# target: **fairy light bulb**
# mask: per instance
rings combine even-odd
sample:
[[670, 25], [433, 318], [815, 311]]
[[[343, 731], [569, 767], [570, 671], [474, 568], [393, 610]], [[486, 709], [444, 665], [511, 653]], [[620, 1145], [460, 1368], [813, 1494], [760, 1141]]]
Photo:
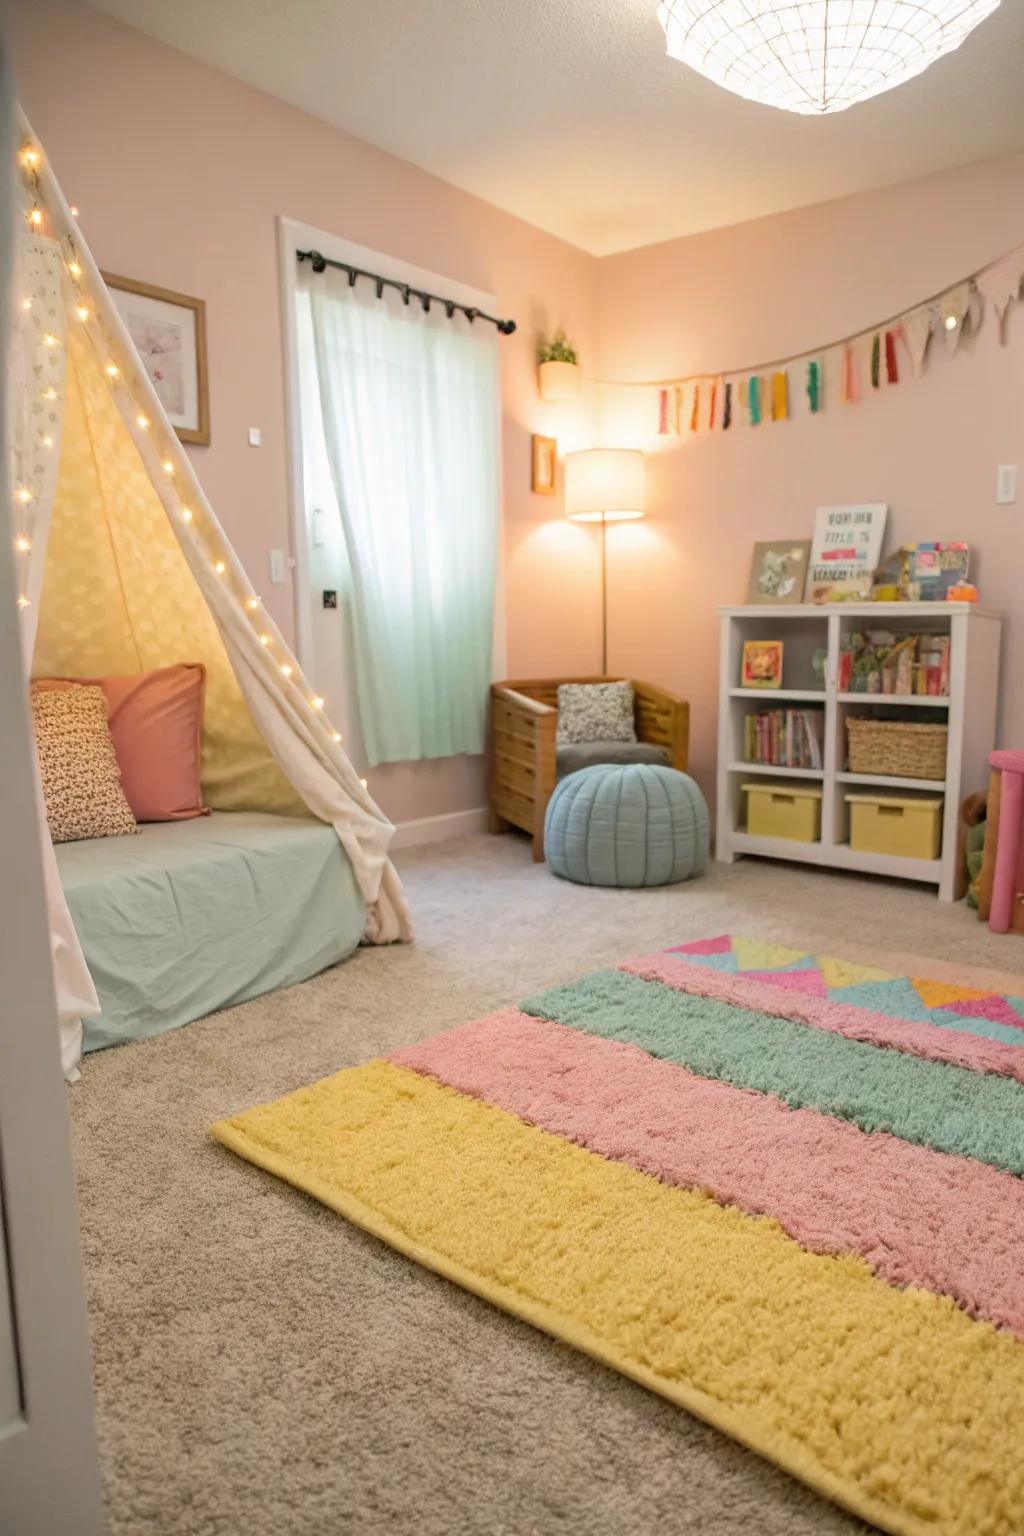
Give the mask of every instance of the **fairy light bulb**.
[[33, 227], [38, 229], [43, 224], [43, 215], [41, 211], [38, 207], [34, 207], [28, 214], [28, 221]]
[[269, 646], [271, 637], [267, 634], [261, 634], [259, 637], [259, 643], [265, 647]]
[[76, 314], [80, 321], [85, 322], [90, 318], [90, 311], [87, 306], [83, 305], [76, 306]]
[[70, 205], [69, 211], [72, 217], [77, 219], [79, 216], [79, 208], [75, 205]]
[[226, 570], [226, 563], [222, 560], [218, 560], [214, 566], [215, 573], [219, 576], [224, 574]]
[[24, 535], [18, 535], [14, 541], [14, 549], [20, 553], [29, 553], [31, 550], [31, 541]]
[[17, 597], [17, 607], [20, 609], [24, 609], [30, 606], [30, 601], [26, 595], [23, 593]]
[[191, 523], [193, 519], [193, 511], [188, 507], [183, 507], [180, 514], [184, 523]]
[[82, 274], [82, 269], [77, 260], [72, 260], [68, 265], [68, 272], [75, 278], [79, 278]]
[[32, 307], [32, 302], [31, 298], [27, 297], [21, 300], [21, 309], [24, 311], [29, 311]]
[[19, 487], [15, 493], [15, 499], [23, 505], [29, 504], [33, 498], [31, 491], [25, 487]]
[[46, 333], [42, 338], [43, 344], [50, 348], [56, 347], [59, 344], [57, 336], [52, 333]]
[[332, 731], [332, 738], [336, 743], [340, 743], [342, 739], [341, 733], [335, 730], [336, 731]]
[[104, 368], [107, 375], [111, 380], [115, 380], [120, 376], [120, 371], [116, 364], [110, 363]]
[[313, 709], [319, 711], [324, 707], [324, 698], [320, 696], [313, 696], [310, 702]]
[[40, 156], [38, 150], [31, 146], [27, 146], [22, 150], [20, 158], [22, 165], [29, 169], [36, 169], [40, 162]]
[[360, 783], [363, 788], [367, 790], [368, 784], [368, 780], [365, 778], [360, 778]]
[[58, 398], [57, 390], [52, 386], [48, 386], [43, 392], [43, 398], [52, 401]]
[[253, 612], [257, 610], [259, 606], [259, 599], [254, 596], [247, 599], [245, 603], [245, 606], [248, 611]]
[[280, 667], [282, 675], [287, 678], [291, 677], [293, 670], [290, 664], [286, 663]]
[[139, 414], [136, 419], [137, 420], [137, 424], [141, 430], [147, 430], [150, 424], [149, 420], [150, 419], [143, 414]]
[[45, 435], [42, 439], [42, 443], [45, 448], [52, 449], [54, 445], [54, 441], [53, 437], [49, 435]]
[[951, 314], [946, 317], [944, 321], [944, 325], [946, 330], [951, 332], [957, 328], [958, 322], [957, 317]]
[[172, 461], [168, 460], [163, 462], [162, 467], [164, 474], [169, 477], [173, 476], [174, 472], [174, 465]]

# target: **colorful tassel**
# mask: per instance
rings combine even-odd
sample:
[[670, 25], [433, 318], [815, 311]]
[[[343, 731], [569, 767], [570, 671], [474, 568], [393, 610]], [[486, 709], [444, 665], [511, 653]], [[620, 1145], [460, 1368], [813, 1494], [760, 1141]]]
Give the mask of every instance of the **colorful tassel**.
[[760, 380], [752, 376], [748, 381], [748, 402], [751, 426], [759, 425], [761, 418]]
[[893, 385], [899, 382], [896, 348], [896, 341], [900, 330], [897, 328], [886, 332], [885, 339], [886, 371], [887, 384]]
[[880, 383], [880, 335], [876, 332], [872, 340], [871, 360], [871, 382], [872, 388], [877, 389]]
[[727, 381], [724, 385], [723, 418], [722, 426], [724, 431], [730, 429], [732, 418], [732, 396], [733, 386], [731, 381]]
[[807, 382], [806, 389], [811, 413], [817, 413], [820, 408], [820, 398], [821, 388], [820, 365], [817, 360], [812, 360], [808, 363]]
[[700, 383], [694, 385], [694, 390], [690, 421], [690, 432], [698, 431], [699, 421], [700, 393]]
[[659, 435], [667, 435], [669, 431], [668, 418], [668, 404], [669, 394], [668, 390], [663, 388], [659, 392], [659, 424], [658, 431]]
[[788, 419], [788, 374], [783, 370], [775, 372], [772, 383], [772, 421], [780, 421]]
[[861, 400], [861, 391], [856, 356], [852, 345], [846, 345], [844, 352], [844, 375], [843, 398], [846, 403], [855, 403]]
[[716, 419], [718, 385], [717, 380], [712, 382], [711, 389], [709, 416], [709, 430], [714, 430]]

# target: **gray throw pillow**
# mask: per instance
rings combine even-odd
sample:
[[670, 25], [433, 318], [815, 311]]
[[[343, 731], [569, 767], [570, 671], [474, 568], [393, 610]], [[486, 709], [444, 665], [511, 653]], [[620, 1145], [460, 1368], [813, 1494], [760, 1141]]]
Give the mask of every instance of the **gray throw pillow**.
[[634, 718], [634, 689], [629, 681], [593, 684], [563, 684], [558, 686], [558, 718], [557, 741], [559, 745], [604, 741], [636, 742]]

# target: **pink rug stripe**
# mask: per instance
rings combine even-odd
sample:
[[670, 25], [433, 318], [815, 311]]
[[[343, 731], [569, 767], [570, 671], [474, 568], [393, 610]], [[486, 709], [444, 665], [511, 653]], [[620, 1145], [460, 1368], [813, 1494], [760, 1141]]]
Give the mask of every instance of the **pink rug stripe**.
[[662, 983], [677, 990], [793, 1021], [863, 1042], [978, 1071], [1010, 1078], [1024, 1084], [1024, 1051], [1019, 1047], [930, 1024], [903, 1020], [850, 1004], [839, 1003], [776, 985], [779, 978], [774, 975], [770, 983], [690, 965], [677, 954], [659, 953], [622, 962], [618, 969], [637, 976]]
[[753, 1215], [773, 1216], [795, 1240], [818, 1254], [860, 1253], [883, 1279], [897, 1286], [913, 1285], [955, 1298], [971, 1315], [1004, 1325], [1024, 1338], [1024, 1180], [979, 1162], [922, 1148], [882, 1132], [867, 1135], [849, 1123], [809, 1110], [790, 1110], [777, 1099], [701, 1078], [628, 1045], [523, 1014], [512, 1008], [393, 1052], [387, 1059], [517, 1115], [523, 1120], [675, 1186], [700, 1189]]

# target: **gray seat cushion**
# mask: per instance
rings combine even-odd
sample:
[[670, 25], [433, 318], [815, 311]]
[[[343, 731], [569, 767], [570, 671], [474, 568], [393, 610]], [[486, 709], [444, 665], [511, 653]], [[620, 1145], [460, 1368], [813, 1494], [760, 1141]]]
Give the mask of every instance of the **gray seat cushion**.
[[612, 740], [557, 746], [557, 776], [559, 780], [574, 772], [599, 764], [649, 764], [670, 766], [670, 754], [668, 748], [645, 742], [630, 743]]

